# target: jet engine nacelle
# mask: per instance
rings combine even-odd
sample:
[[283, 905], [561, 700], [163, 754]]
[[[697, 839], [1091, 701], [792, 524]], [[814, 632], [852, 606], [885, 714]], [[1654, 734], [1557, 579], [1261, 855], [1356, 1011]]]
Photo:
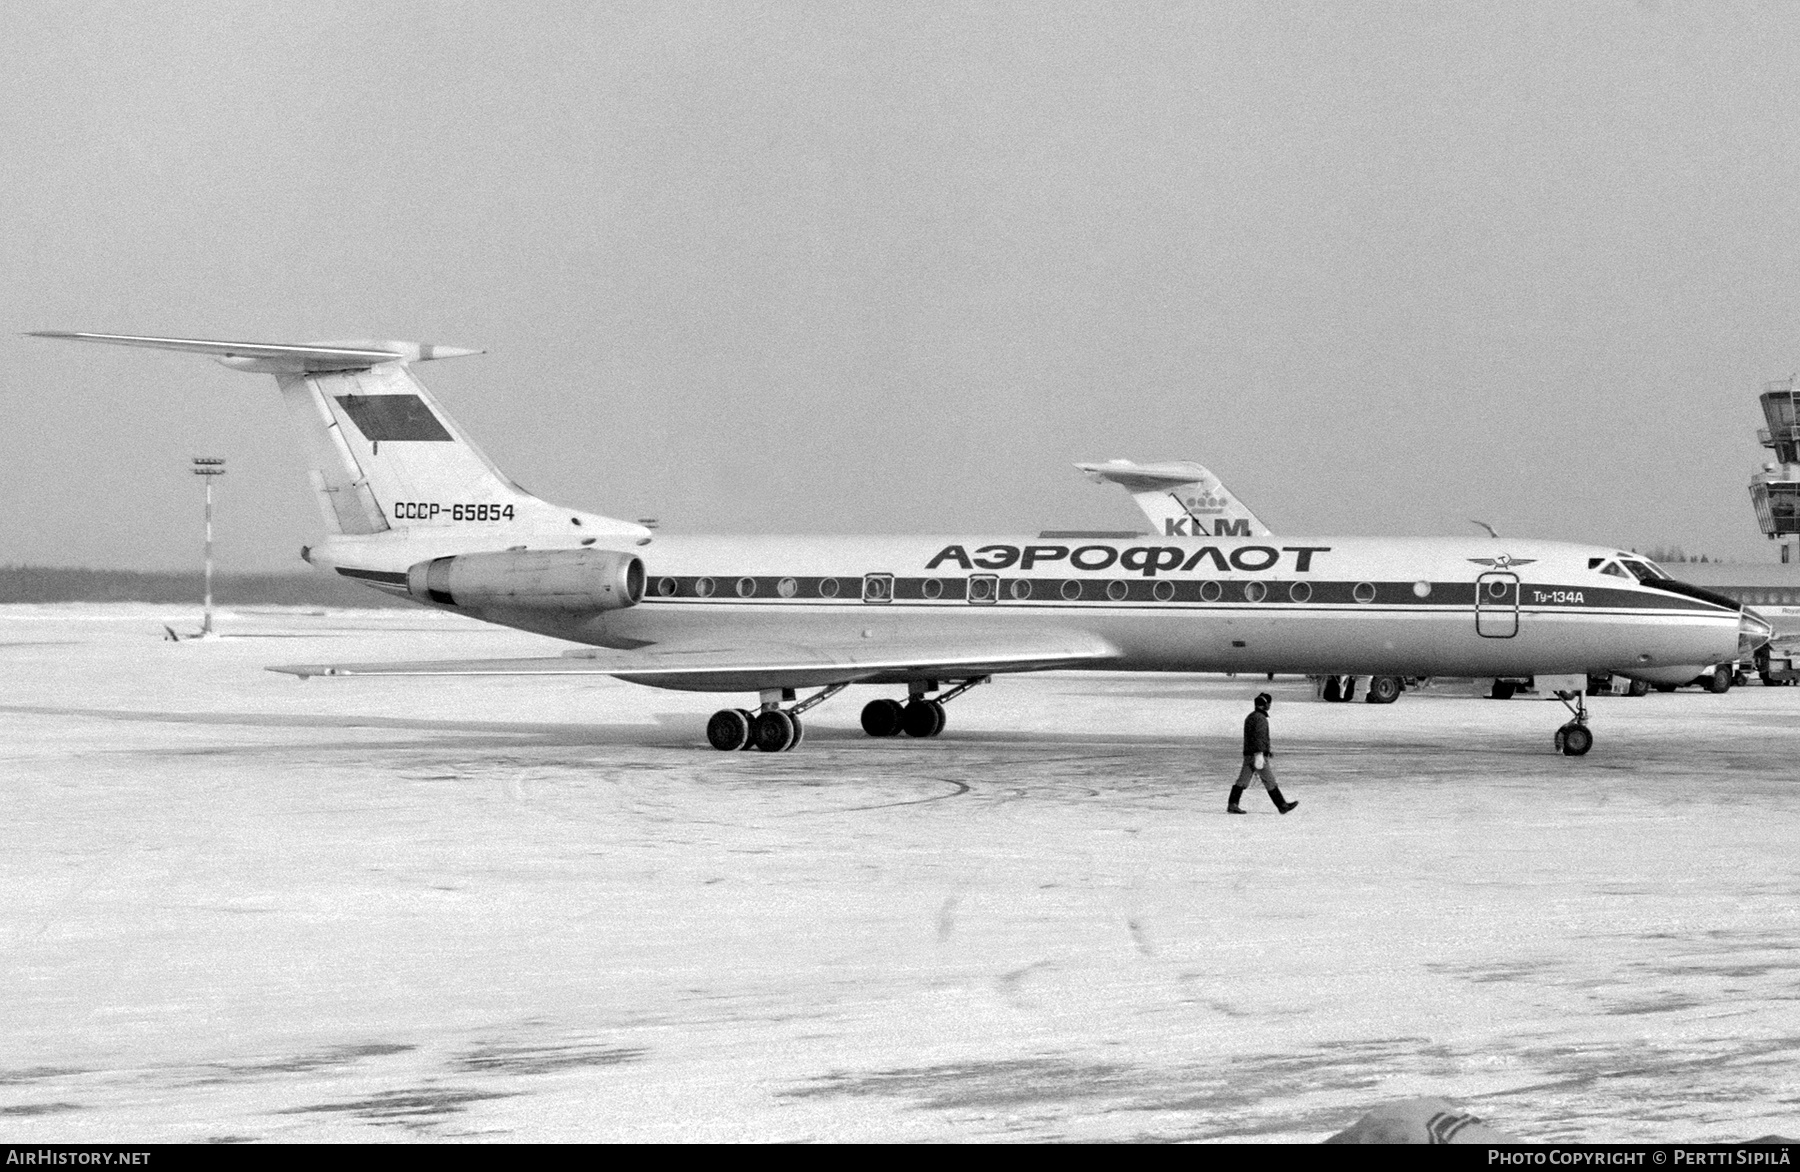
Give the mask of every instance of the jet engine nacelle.
[[611, 610], [632, 606], [643, 598], [646, 577], [642, 559], [630, 553], [606, 550], [561, 550], [484, 552], [442, 557], [412, 565], [407, 574], [408, 593], [417, 599], [444, 605], [478, 608], [497, 607], [565, 611]]

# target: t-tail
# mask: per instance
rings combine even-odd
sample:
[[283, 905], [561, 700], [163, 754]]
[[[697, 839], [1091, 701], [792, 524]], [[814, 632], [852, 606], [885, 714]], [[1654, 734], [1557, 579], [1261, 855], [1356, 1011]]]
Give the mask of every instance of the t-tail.
[[1207, 469], [1198, 463], [1185, 461], [1140, 464], [1120, 458], [1102, 463], [1078, 463], [1074, 465], [1099, 483], [1117, 483], [1131, 495], [1157, 532], [1165, 536], [1271, 536], [1272, 532]]
[[41, 332], [34, 336], [142, 347], [209, 356], [234, 369], [273, 375], [300, 437], [314, 494], [331, 539], [305, 552], [310, 562], [344, 566], [402, 568], [439, 551], [459, 553], [482, 550], [579, 548], [599, 544], [625, 548], [651, 537], [649, 529], [633, 523], [561, 507], [531, 495], [496, 468], [411, 372], [414, 363], [482, 353], [478, 350], [389, 341], [285, 345], [85, 333]]

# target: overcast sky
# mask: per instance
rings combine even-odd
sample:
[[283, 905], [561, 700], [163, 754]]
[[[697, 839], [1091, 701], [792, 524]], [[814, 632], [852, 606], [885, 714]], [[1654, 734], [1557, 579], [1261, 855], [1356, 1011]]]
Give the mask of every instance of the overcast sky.
[[191, 358], [18, 338], [22, 330], [71, 329], [275, 341], [386, 337], [489, 348], [489, 355], [427, 365], [420, 374], [501, 467], [540, 496], [685, 532], [1012, 532], [1139, 523], [1128, 498], [1071, 470], [1074, 459], [1200, 459], [1280, 533], [1467, 534], [1473, 516], [1514, 534], [1773, 559], [1747, 503], [1760, 384], [1800, 367], [1800, 6], [1709, 3], [1389, 4], [379, 4], [9, 3], [0, 82], [0, 388], [7, 410], [0, 562], [139, 567], [192, 565], [200, 521], [190, 454], [229, 457], [221, 498], [221, 563], [228, 569], [288, 568], [321, 526], [272, 381]]

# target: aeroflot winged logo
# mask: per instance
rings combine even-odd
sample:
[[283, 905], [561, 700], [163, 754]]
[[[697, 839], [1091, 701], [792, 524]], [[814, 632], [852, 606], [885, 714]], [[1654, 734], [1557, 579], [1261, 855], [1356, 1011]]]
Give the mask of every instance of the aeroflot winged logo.
[[1311, 572], [1313, 555], [1328, 552], [1331, 547], [1275, 547], [1263, 545], [1240, 545], [1229, 549], [1208, 545], [1194, 549], [1172, 546], [1135, 546], [1122, 550], [1110, 545], [1086, 545], [1072, 548], [1065, 545], [992, 545], [977, 546], [972, 556], [963, 545], [947, 545], [925, 564], [928, 571], [950, 562], [964, 570], [980, 569], [997, 570], [1015, 567], [1025, 571], [1059, 562], [1079, 571], [1099, 572], [1116, 566], [1151, 578], [1161, 571], [1193, 572], [1205, 563], [1217, 571], [1236, 570], [1254, 572], [1274, 569], [1286, 553], [1293, 555], [1290, 568], [1297, 573]]
[[1527, 558], [1515, 559], [1504, 553], [1495, 558], [1468, 558], [1470, 562], [1491, 567], [1497, 570], [1505, 570], [1534, 563], [1537, 559]]

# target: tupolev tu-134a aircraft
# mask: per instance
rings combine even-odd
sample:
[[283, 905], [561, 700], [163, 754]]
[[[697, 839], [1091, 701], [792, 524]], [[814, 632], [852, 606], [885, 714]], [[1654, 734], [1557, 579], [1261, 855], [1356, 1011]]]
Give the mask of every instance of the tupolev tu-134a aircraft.
[[[660, 688], [756, 695], [756, 708], [725, 708], [711, 716], [706, 737], [716, 749], [787, 750], [802, 740], [801, 714], [855, 683], [905, 690], [867, 703], [861, 725], [872, 736], [936, 736], [944, 727], [944, 703], [999, 674], [1048, 670], [1494, 676], [1611, 672], [1654, 682], [1680, 682], [1767, 639], [1769, 626], [1728, 598], [1675, 581], [1616, 547], [1490, 538], [1249, 537], [803, 536], [683, 536], [552, 504], [526, 493], [487, 459], [414, 376], [413, 364], [479, 352], [402, 342], [279, 345], [83, 333], [35, 335], [211, 355], [232, 369], [272, 374], [303, 440], [310, 478], [329, 536], [302, 552], [308, 563], [428, 606], [585, 645], [555, 658], [286, 665], [270, 669], [300, 676], [601, 674]], [[1572, 718], [1555, 737], [1561, 752], [1581, 756], [1593, 743], [1577, 688]]]

